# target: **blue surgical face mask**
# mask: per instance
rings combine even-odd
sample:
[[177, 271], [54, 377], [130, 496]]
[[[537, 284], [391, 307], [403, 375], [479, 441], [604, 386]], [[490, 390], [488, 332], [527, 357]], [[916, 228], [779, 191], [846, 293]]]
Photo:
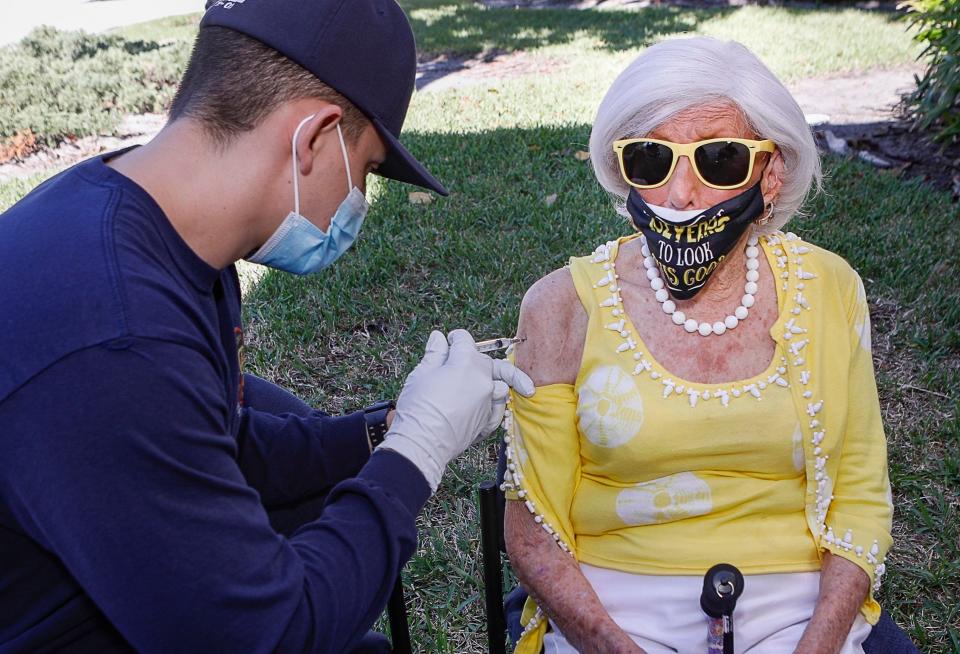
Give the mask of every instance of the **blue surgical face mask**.
[[302, 121], [295, 130], [292, 143], [294, 209], [284, 220], [263, 246], [252, 255], [247, 257], [248, 261], [299, 275], [316, 273], [330, 265], [349, 249], [358, 236], [369, 207], [368, 203], [363, 193], [353, 185], [348, 156], [341, 128], [336, 125], [347, 175], [348, 194], [338, 208], [326, 233], [300, 213], [299, 174], [296, 146], [299, 133], [303, 126], [315, 116], [311, 115]]

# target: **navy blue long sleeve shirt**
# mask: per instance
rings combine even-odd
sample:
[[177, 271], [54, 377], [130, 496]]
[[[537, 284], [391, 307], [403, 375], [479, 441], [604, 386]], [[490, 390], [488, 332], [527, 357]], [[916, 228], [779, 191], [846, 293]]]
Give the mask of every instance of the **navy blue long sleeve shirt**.
[[[383, 609], [398, 571], [416, 547], [415, 517], [430, 493], [423, 476], [409, 461], [392, 451], [370, 456], [361, 415], [272, 415], [243, 406], [238, 344], [241, 329], [239, 284], [234, 268], [218, 272], [194, 255], [147, 192], [96, 157], [53, 178], [0, 216], [0, 652], [69, 651], [218, 652], [341, 652], [362, 636]], [[290, 502], [332, 487], [322, 515], [286, 539], [271, 528], [263, 505]]]

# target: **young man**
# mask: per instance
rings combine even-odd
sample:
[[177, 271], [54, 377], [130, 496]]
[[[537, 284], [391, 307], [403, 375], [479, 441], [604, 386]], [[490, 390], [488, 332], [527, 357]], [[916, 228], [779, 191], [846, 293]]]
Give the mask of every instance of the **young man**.
[[[508, 364], [480, 355], [467, 332], [432, 333], [423, 360], [407, 379], [393, 414], [389, 403], [337, 419], [318, 413], [261, 380], [243, 376], [237, 356], [241, 332], [239, 288], [234, 263], [242, 257], [294, 273], [315, 273], [332, 263], [355, 240], [366, 212], [365, 177], [371, 172], [446, 192], [397, 140], [414, 85], [416, 53], [410, 26], [394, 0], [237, 0], [213, 4], [204, 20], [168, 125], [149, 145], [91, 159], [48, 181], [0, 217], [0, 464], [0, 651], [352, 652], [383, 609], [397, 574], [416, 546], [415, 519], [451, 459], [501, 421], [508, 383], [527, 395], [533, 392], [531, 380]], [[289, 509], [307, 502], [314, 514], [287, 539], [279, 534], [265, 507]]]

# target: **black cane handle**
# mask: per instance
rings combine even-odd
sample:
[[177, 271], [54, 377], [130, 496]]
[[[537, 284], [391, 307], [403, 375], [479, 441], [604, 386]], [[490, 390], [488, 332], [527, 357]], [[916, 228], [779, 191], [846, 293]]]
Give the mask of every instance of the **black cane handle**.
[[702, 610], [712, 619], [708, 637], [708, 651], [719, 653], [721, 640], [723, 654], [734, 654], [733, 614], [737, 600], [744, 590], [744, 577], [737, 568], [729, 564], [714, 565], [705, 575], [700, 601]]
[[709, 616], [715, 618], [728, 617], [732, 616], [737, 600], [743, 592], [744, 580], [742, 573], [732, 564], [721, 563], [710, 568], [705, 575], [703, 589], [700, 600], [703, 611]]

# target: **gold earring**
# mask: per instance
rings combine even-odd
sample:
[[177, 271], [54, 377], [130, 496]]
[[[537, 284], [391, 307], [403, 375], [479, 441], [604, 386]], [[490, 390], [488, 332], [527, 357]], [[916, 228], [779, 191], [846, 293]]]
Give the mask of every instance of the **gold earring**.
[[765, 225], [771, 221], [774, 211], [774, 204], [775, 203], [771, 202], [766, 205], [766, 211], [764, 216], [757, 221], [757, 225], [761, 226]]

